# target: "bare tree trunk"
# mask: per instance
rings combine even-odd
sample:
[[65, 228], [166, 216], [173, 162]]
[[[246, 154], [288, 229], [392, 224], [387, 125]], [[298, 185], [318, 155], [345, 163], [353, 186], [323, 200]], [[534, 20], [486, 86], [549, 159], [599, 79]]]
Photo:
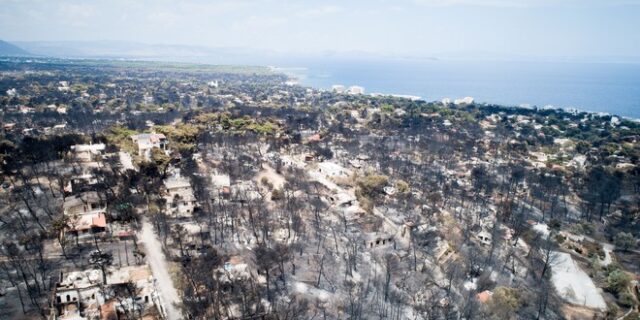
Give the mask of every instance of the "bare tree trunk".
[[323, 265], [325, 256], [323, 253], [320, 263], [320, 268], [318, 274], [317, 282], [316, 283], [316, 287], [319, 287], [321, 278], [323, 271]]

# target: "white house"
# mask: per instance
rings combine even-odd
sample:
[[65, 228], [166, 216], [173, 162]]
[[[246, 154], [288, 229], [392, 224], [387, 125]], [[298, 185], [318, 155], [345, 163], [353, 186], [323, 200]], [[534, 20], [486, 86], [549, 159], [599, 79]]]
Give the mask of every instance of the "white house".
[[166, 153], [168, 152], [168, 140], [164, 134], [147, 133], [140, 134], [131, 136], [133, 142], [137, 144], [138, 150], [138, 154], [146, 160], [151, 160], [151, 150], [154, 148], [158, 148]]
[[96, 161], [98, 157], [102, 155], [105, 149], [105, 145], [101, 143], [99, 144], [84, 144], [71, 146], [71, 151], [73, 152], [76, 159], [81, 162], [89, 162]]
[[211, 174], [211, 178], [213, 190], [213, 196], [217, 197], [221, 196], [226, 197], [230, 196], [231, 188], [231, 183], [229, 175], [225, 174]]
[[345, 91], [345, 87], [342, 85], [334, 85], [331, 87], [331, 91], [337, 93], [344, 93]]
[[474, 103], [474, 99], [471, 97], [466, 97], [459, 99], [455, 99], [454, 102], [455, 105], [467, 105], [472, 104]]
[[80, 236], [84, 236], [99, 232], [103, 232], [107, 230], [106, 211], [107, 207], [106, 202], [102, 200], [96, 192], [86, 192], [81, 194], [72, 196], [66, 198], [63, 205], [63, 214], [70, 218], [70, 227], [68, 232], [72, 233], [76, 233]]
[[180, 172], [176, 170], [173, 175], [165, 179], [164, 183], [166, 192], [164, 196], [166, 203], [166, 211], [171, 215], [175, 217], [188, 217], [192, 215], [194, 210], [197, 206], [196, 199], [190, 182], [188, 178], [180, 175]]
[[[118, 268], [108, 268], [107, 283], [103, 283], [103, 277], [100, 270], [92, 269], [81, 271], [73, 271], [61, 274], [61, 279], [54, 289], [54, 319], [72, 319], [76, 320], [91, 319], [102, 319], [106, 320], [121, 319], [119, 316], [126, 314], [125, 310], [139, 310], [145, 319], [158, 319], [152, 315], [160, 313], [152, 309], [160, 310], [162, 307], [160, 303], [151, 272], [148, 266], [130, 266]], [[133, 294], [127, 292], [125, 288], [128, 284], [134, 284], [136, 289]], [[150, 315], [151, 317], [146, 318], [145, 315]]]
[[358, 86], [351, 86], [350, 88], [349, 86], [348, 93], [351, 94], [364, 94], [365, 92], [365, 91], [364, 87]]

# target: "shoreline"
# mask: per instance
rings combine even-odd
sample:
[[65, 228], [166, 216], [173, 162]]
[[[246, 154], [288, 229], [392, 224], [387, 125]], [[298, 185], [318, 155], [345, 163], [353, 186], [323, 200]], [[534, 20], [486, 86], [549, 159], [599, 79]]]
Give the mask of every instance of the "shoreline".
[[344, 84], [362, 86], [370, 91], [387, 95], [418, 96], [425, 101], [437, 101], [445, 97], [455, 97], [474, 96], [478, 102], [494, 105], [515, 106], [535, 106], [539, 109], [550, 108], [571, 112], [575, 110], [582, 112], [613, 115], [618, 117], [637, 121], [640, 117], [640, 92], [635, 84], [640, 80], [639, 68], [630, 69], [611, 64], [575, 64], [552, 64], [542, 62], [532, 65], [515, 65], [511, 62], [500, 62], [496, 65], [447, 63], [447, 64], [434, 63], [410, 65], [383, 62], [371, 63], [364, 61], [310, 61], [306, 64], [303, 62], [291, 67], [280, 67], [276, 70], [298, 80], [300, 85], [330, 91], [332, 84]]
[[[497, 106], [507, 108], [526, 109], [539, 111], [548, 110], [553, 110], [571, 114], [575, 114], [584, 113], [588, 115], [593, 115], [601, 117], [609, 116], [634, 122], [640, 123], [640, 117], [625, 116], [609, 112], [588, 110], [575, 107], [565, 107], [548, 104], [543, 106], [524, 104], [517, 105], [513, 104], [506, 104], [483, 101], [474, 101], [474, 104], [485, 106]], [[422, 101], [428, 103], [442, 103], [442, 99], [451, 99], [448, 97], [444, 97], [440, 100], [428, 100], [418, 95], [410, 94], [371, 92], [373, 93], [364, 93], [365, 96], [378, 97], [391, 97], [404, 99], [408, 99], [414, 101]], [[324, 88], [318, 87], [305, 83], [299, 78], [293, 78], [297, 83], [297, 85], [327, 92], [332, 92], [331, 88]], [[285, 73], [286, 76], [291, 77], [291, 75]], [[307, 68], [298, 68], [307, 70]], [[347, 93], [338, 93], [341, 94], [349, 94]]]
[[[168, 60], [142, 59], [118, 58], [66, 58], [42, 56], [32, 57], [0, 56], [3, 61], [9, 62], [13, 60], [46, 59], [58, 60], [67, 62], [73, 64], [73, 61], [89, 62], [94, 61], [104, 64], [115, 63], [139, 63], [148, 64], [149, 68], [156, 64], [161, 67], [172, 64], [184, 67], [217, 67], [220, 71], [237, 72], [241, 70], [245, 72], [257, 69], [262, 69], [275, 74], [281, 74], [296, 82], [297, 85], [318, 90], [331, 91], [331, 89], [321, 86], [314, 85], [307, 81], [310, 68], [305, 66], [297, 67], [285, 67], [270, 65], [222, 65], [207, 63], [183, 62]], [[523, 103], [518, 104], [498, 103], [483, 101], [474, 101], [475, 104], [487, 106], [498, 106], [508, 108], [518, 108], [536, 110], [541, 110], [550, 109], [567, 113], [584, 113], [601, 117], [610, 116], [638, 123], [640, 123], [640, 115], [636, 116], [626, 116], [611, 112], [598, 111], [588, 110], [587, 108], [573, 107], [566, 107], [549, 104], [542, 106], [534, 105], [530, 105]], [[413, 101], [423, 101], [427, 103], [438, 103], [442, 100], [429, 100], [419, 95], [403, 93], [404, 94], [375, 92], [364, 95], [374, 96], [388, 96], [409, 99]], [[200, 72], [206, 72], [211, 70], [205, 70]]]

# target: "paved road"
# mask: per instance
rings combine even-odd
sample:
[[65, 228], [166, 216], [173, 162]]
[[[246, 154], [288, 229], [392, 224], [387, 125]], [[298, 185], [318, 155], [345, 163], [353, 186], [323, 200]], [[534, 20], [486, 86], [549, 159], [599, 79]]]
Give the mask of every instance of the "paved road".
[[138, 235], [141, 243], [143, 243], [146, 250], [146, 254], [147, 261], [151, 268], [153, 275], [156, 280], [156, 283], [162, 303], [165, 309], [165, 313], [168, 320], [174, 320], [183, 319], [180, 312], [175, 305], [180, 303], [180, 299], [177, 291], [170, 276], [167, 262], [164, 254], [162, 250], [161, 244], [153, 230], [152, 224], [145, 218], [143, 221], [141, 230]]

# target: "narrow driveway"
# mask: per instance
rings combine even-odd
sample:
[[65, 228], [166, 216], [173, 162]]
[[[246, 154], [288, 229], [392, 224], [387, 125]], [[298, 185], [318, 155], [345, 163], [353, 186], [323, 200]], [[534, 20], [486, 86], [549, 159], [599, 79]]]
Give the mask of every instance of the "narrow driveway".
[[177, 320], [182, 318], [181, 314], [175, 305], [180, 304], [180, 299], [177, 291], [170, 276], [167, 262], [164, 254], [162, 250], [161, 243], [154, 232], [152, 224], [144, 217], [142, 224], [142, 228], [138, 235], [140, 242], [144, 244], [147, 261], [151, 268], [153, 276], [156, 281], [156, 285], [159, 292], [161, 302], [164, 308], [165, 313], [167, 320]]

